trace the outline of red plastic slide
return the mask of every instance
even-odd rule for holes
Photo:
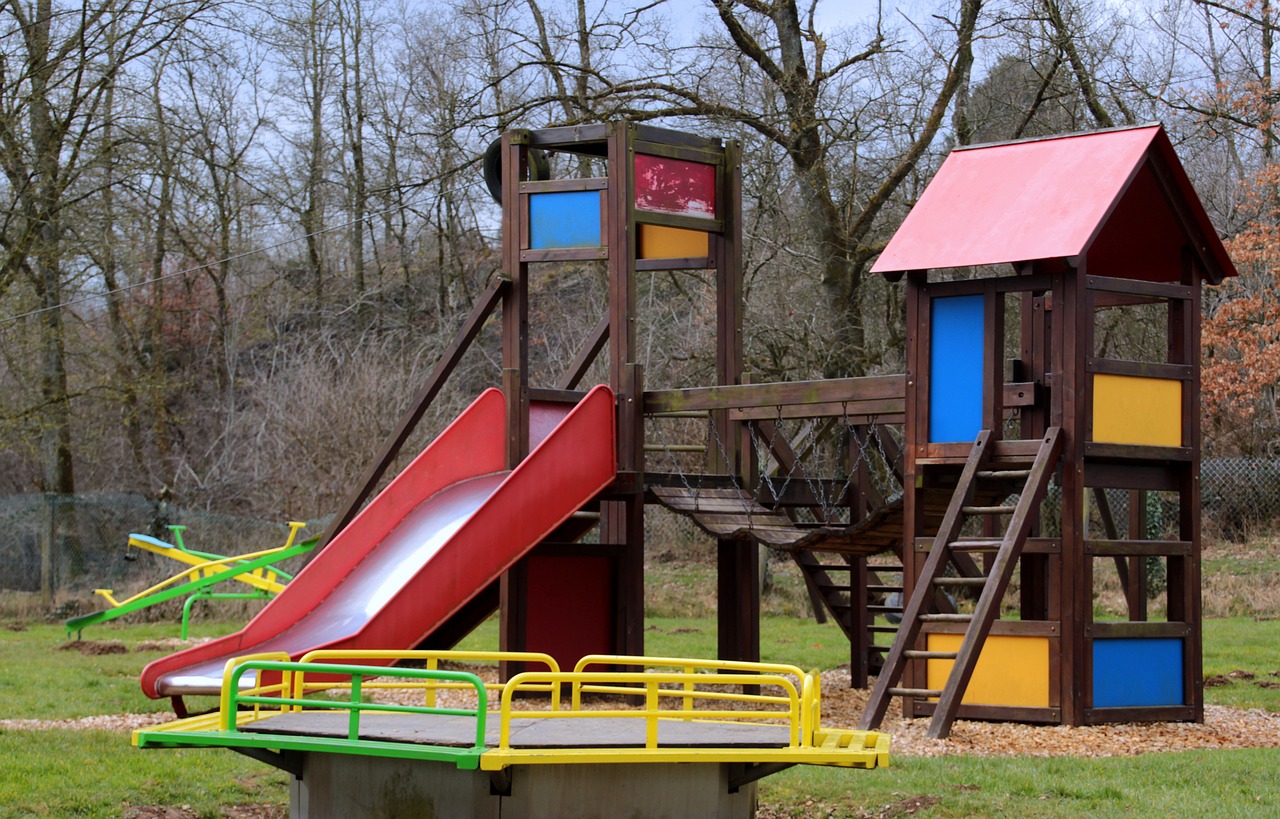
[[[240,632],[151,662],[142,672],[140,685],[149,698],[219,693],[225,661],[235,656],[281,650],[296,658],[314,649],[412,649],[613,480],[616,472],[614,396],[607,387],[598,386],[573,408],[536,403],[531,411],[530,435],[534,448],[516,470],[504,470],[505,402],[499,390],[487,390],[399,475]]]

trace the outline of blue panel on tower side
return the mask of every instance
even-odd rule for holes
[[[1093,640],[1093,707],[1172,706],[1185,704],[1183,685],[1183,640],[1179,638],[1115,638]]]
[[[982,428],[984,299],[982,295],[935,298],[931,302],[929,393],[929,442],[973,442]]]
[[[551,249],[601,246],[601,191],[572,191],[533,194],[529,195],[529,227],[530,249]]]

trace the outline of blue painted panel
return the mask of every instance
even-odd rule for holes
[[[1113,639],[1094,639],[1093,644],[1093,707],[1150,706],[1184,705],[1183,676],[1183,641],[1178,638],[1119,638]]]
[[[530,249],[545,249],[601,246],[601,191],[574,191],[531,194],[529,198]]]
[[[982,427],[984,297],[979,295],[938,298],[931,301],[930,351],[929,442],[973,442]]]

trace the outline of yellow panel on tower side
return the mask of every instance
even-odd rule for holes
[[[638,241],[638,258],[645,259],[701,258],[709,255],[709,233],[703,231],[640,223]]]
[[[1182,446],[1182,381],[1169,379],[1106,374],[1096,374],[1093,378],[1093,427],[1092,442],[1177,447]]]
[[[987,637],[980,653],[976,667],[962,699],[962,704],[1038,707],[1049,707],[1049,638],[1035,636],[993,635]],[[942,690],[953,665],[953,660],[927,660],[927,687],[936,690]],[[963,635],[932,633],[927,636],[927,650],[953,652],[959,650]]]

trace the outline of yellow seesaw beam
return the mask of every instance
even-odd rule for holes
[[[291,521],[289,534],[285,544],[280,547],[212,560],[201,557],[152,539],[131,535],[128,544],[193,566],[124,600],[116,600],[112,589],[95,589],[94,592],[105,599],[114,607],[122,606],[152,594],[179,581],[194,581],[203,578],[234,571],[240,563],[287,550],[291,547],[299,530],[306,526],[304,522]],[[278,594],[284,587],[275,572],[262,567],[252,571],[234,575],[233,579],[270,594]]]

